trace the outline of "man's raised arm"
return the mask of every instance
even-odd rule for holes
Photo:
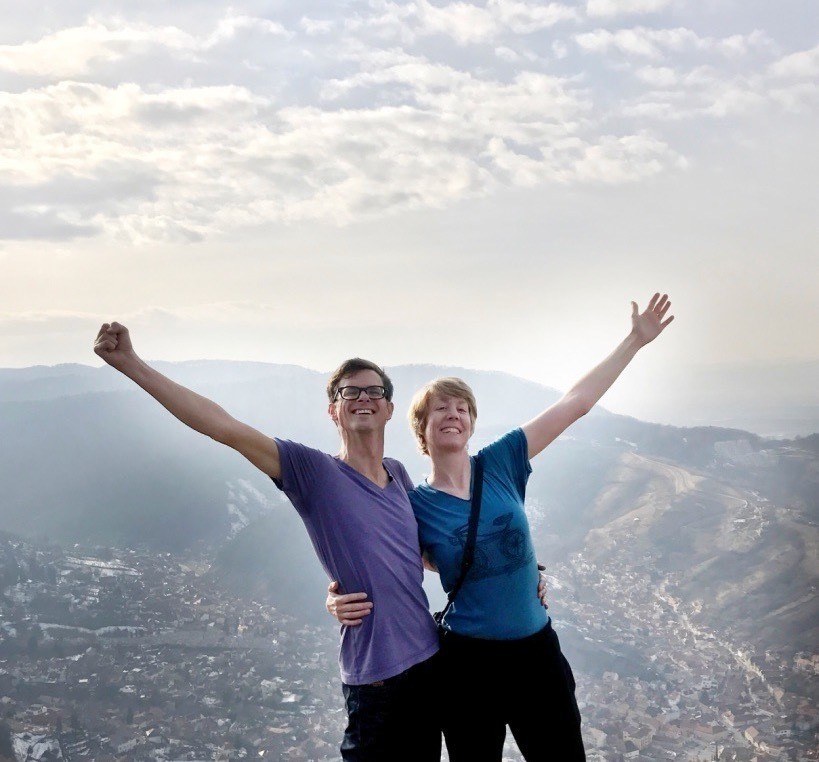
[[[238,451],[254,465],[272,478],[279,478],[281,469],[278,447],[273,439],[234,418],[216,403],[173,381],[146,364],[134,351],[128,330],[125,326],[116,322],[103,324],[96,338],[94,352],[107,363],[124,374],[152,396],[179,420],[195,430]]]

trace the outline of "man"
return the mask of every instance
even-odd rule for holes
[[[384,430],[393,413],[392,382],[376,364],[358,358],[346,361],[333,373],[328,384],[328,413],[337,426],[341,440],[340,454],[335,457],[290,441],[271,438],[232,417],[216,403],[170,380],[137,357],[126,327],[116,322],[102,324],[93,349],[103,360],[135,382],[186,425],[238,451],[282,488],[301,516],[320,561],[331,579],[339,580],[343,590],[366,591],[372,613],[357,627],[342,627],[340,662],[348,723],[341,748],[342,759],[360,762],[372,760],[440,760],[441,739],[433,689],[437,633],[422,586],[423,569],[418,542],[418,530],[406,492],[414,487],[401,463],[384,457]]]

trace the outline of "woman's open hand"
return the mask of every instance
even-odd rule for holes
[[[663,320],[671,305],[667,293],[661,296],[658,291],[653,296],[644,312],[640,313],[636,302],[632,302],[632,332],[638,339],[642,345],[648,344],[656,338],[674,319],[673,315]]]

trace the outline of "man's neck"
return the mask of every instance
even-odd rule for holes
[[[468,452],[464,450],[436,453],[432,461],[432,471],[428,479],[428,483],[435,488],[460,497],[469,498],[471,490],[471,465]]]
[[[383,466],[384,448],[384,439],[383,432],[369,432],[363,435],[353,434],[342,434],[342,444],[339,456],[341,460],[367,478],[383,487],[388,482],[389,478]]]

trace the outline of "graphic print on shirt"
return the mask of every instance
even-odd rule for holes
[[[525,534],[521,529],[510,527],[514,513],[508,512],[497,517],[492,523],[493,528],[489,531],[478,531],[472,568],[469,573],[469,579],[475,581],[509,573],[527,565],[534,558],[533,549],[528,545]],[[455,534],[449,536],[449,541],[452,545],[460,547],[461,558],[465,548],[468,531],[468,522],[456,530]]]

